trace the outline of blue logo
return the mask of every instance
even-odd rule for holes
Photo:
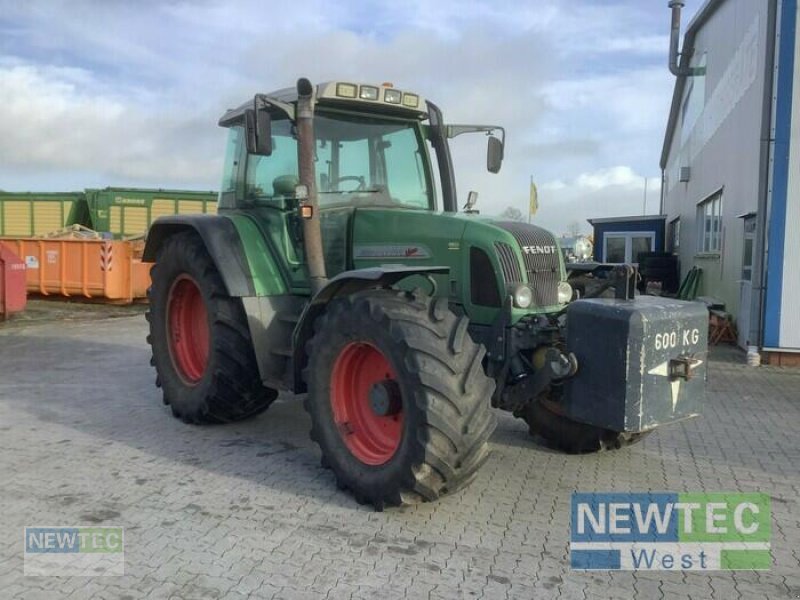
[[[766,494],[718,493],[573,493],[571,504],[571,528],[570,549],[572,569],[631,570],[704,570],[769,569],[771,565],[770,544],[771,525],[770,498]]]
[[[24,531],[24,574],[34,576],[79,576],[124,575],[124,530],[120,527],[26,527]]]

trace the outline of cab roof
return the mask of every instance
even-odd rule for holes
[[[418,94],[407,90],[401,90],[388,84],[359,83],[335,80],[321,83],[315,86],[315,100],[318,105],[346,107],[359,111],[408,117],[423,120],[428,118],[426,100]],[[259,96],[268,102],[293,118],[298,95],[296,87],[288,87]],[[228,127],[241,121],[246,110],[254,107],[254,100],[249,100],[236,108],[226,111],[219,121],[219,126]]]

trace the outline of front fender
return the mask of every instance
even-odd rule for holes
[[[305,367],[308,358],[305,349],[306,342],[313,334],[313,327],[317,317],[323,313],[328,303],[336,297],[345,296],[367,289],[388,288],[407,277],[415,275],[432,275],[449,273],[449,266],[414,267],[397,265],[399,266],[368,268],[342,272],[329,281],[311,300],[304,310],[294,330],[293,343],[294,389],[295,393],[305,393],[306,385],[302,378],[302,371]]]

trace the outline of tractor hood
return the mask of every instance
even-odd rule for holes
[[[558,303],[558,283],[566,279],[562,254],[555,236],[545,229],[534,225],[513,221],[482,219],[473,221],[466,228],[464,237],[465,243],[480,247],[489,254],[494,254],[500,266],[502,281],[506,288],[521,283],[528,283],[533,290],[534,300],[533,305],[539,307],[556,307]]]
[[[558,284],[566,278],[560,250],[556,238],[548,231],[532,225],[461,214],[374,208],[359,208],[354,211],[350,252],[352,269],[401,264],[421,266],[447,266],[451,270],[448,276],[436,276],[439,293],[446,291],[452,302],[463,305],[471,320],[480,323],[492,323],[511,287],[527,283],[533,291],[533,305],[525,311],[514,309],[514,320],[531,313],[555,312],[564,307],[558,303]],[[415,280],[414,285],[425,287],[424,282]]]

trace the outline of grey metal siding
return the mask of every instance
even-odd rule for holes
[[[667,223],[680,216],[680,262],[683,276],[693,265],[703,268],[703,277],[700,293],[720,298],[734,317],[738,316],[743,287],[741,277],[744,231],[740,214],[757,211],[760,190],[761,124],[763,109],[769,2],[754,2],[750,0],[727,0],[715,12],[696,35],[693,66],[701,66],[705,61],[705,75],[686,85],[684,93],[685,112],[677,119],[666,163],[663,213],[667,214]],[[698,235],[697,204],[722,189],[722,238],[720,253],[698,253]],[[702,111],[692,119],[689,96],[693,93],[702,95]],[[689,182],[679,182],[680,167],[690,167]]]

